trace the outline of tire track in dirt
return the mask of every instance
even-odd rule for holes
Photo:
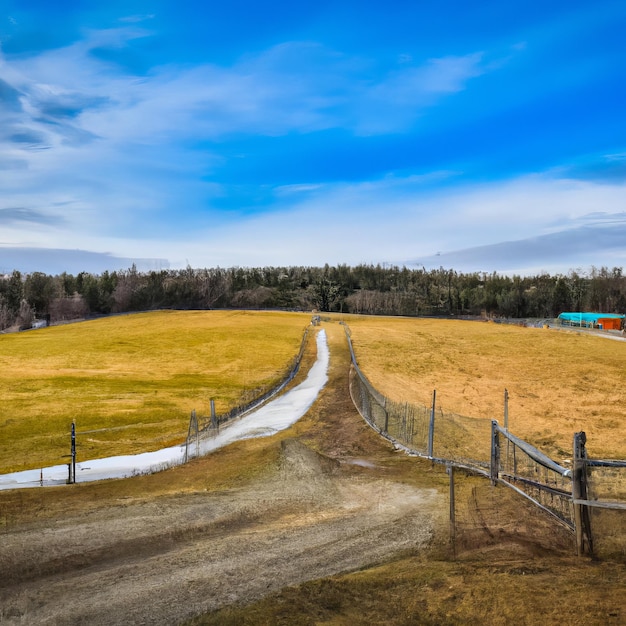
[[[430,541],[440,500],[435,490],[421,489],[376,477],[346,476],[335,463],[294,440],[284,440],[280,463],[271,476],[244,489],[217,494],[178,496],[155,504],[137,504],[98,514],[97,519],[66,519],[45,530],[33,528],[6,534],[0,550],[0,605],[0,621],[9,624],[169,624],[235,602],[249,602],[286,586],[380,562],[397,552],[422,548]]]

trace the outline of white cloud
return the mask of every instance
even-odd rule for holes
[[[120,18],[119,17],[119,21],[125,23],[136,23],[144,21],[154,19],[156,14],[145,14],[143,15],[133,15]]]
[[[413,93],[440,94],[455,93],[465,88],[468,80],[479,76],[486,72],[481,66],[483,53],[475,53],[459,57],[451,56],[447,57],[430,59],[426,65],[413,70],[405,76],[393,77],[397,89],[405,90]],[[407,97],[411,98],[410,92]]]
[[[46,51],[35,57],[22,58],[0,64],[0,76],[21,92],[25,118],[30,126],[42,128],[37,118],[46,110],[71,112],[79,128],[96,136],[112,139],[157,143],[173,136],[214,138],[235,132],[275,135],[293,131],[306,132],[327,128],[346,127],[371,132],[379,126],[380,107],[386,110],[385,130],[401,130],[411,123],[421,108],[432,105],[437,99],[463,89],[470,79],[483,73],[480,53],[429,60],[421,65],[404,63],[379,78],[365,60],[350,58],[316,43],[290,42],[277,45],[254,57],[245,57],[230,68],[207,64],[189,68],[172,66],[156,68],[147,76],[137,77],[121,73],[119,69],[91,55],[95,47],[126,47],[136,38],[149,36],[149,31],[127,27],[100,31],[90,31],[85,39],[64,48]]]
[[[387,179],[372,183],[327,185],[286,195],[292,202],[279,213],[236,218],[236,223],[224,223],[191,232],[150,237],[112,236],[103,232],[79,230],[70,225],[44,225],[40,228],[3,228],[4,242],[54,247],[63,240],[64,247],[110,253],[119,257],[165,258],[173,267],[196,266],[320,265],[326,263],[366,263],[387,262],[401,265],[413,261],[467,271],[475,270],[532,273],[542,270],[567,272],[572,267],[595,265],[623,265],[626,246],[623,201],[626,185],[586,183],[581,184],[534,176],[488,186],[458,188],[454,194],[424,190],[423,184],[407,179]],[[603,215],[590,215],[597,207],[602,209]],[[571,207],[572,198],[577,200],[578,206]]]
[[[401,63],[399,67],[365,89],[358,99],[356,131],[360,134],[368,135],[399,131],[411,126],[424,111],[445,97],[463,90],[471,79],[484,74],[487,70],[482,64],[483,53],[475,53],[462,56],[452,56],[429,59],[426,63],[415,65]]]
[[[323,184],[293,184],[289,185],[283,185],[275,188],[274,193],[278,196],[288,196],[316,191],[318,191],[323,188]]]
[[[606,160],[610,162],[621,162],[626,161],[626,152],[621,153],[609,154],[605,155]]]
[[[613,265],[625,257],[616,244],[609,251],[605,248],[607,237],[591,237],[604,232],[580,230],[587,223],[589,210],[601,205],[605,213],[601,223],[607,223],[612,219],[624,223],[623,202],[626,184],[581,183],[533,176],[487,186],[458,188],[454,193],[421,193],[419,185],[412,185],[406,180],[386,180],[367,184],[326,186],[303,201],[295,203],[280,214],[258,216],[200,234],[185,250],[195,264],[254,265],[390,262],[401,264],[417,259],[473,248],[495,246],[498,254],[491,251],[481,256],[482,262],[495,264],[481,269],[491,271],[510,266],[514,258],[497,246],[503,242],[529,240],[515,249],[516,270],[553,267],[565,271],[576,264],[577,252],[580,264]],[[621,249],[626,248],[626,234],[612,236],[614,243],[622,238]],[[563,250],[551,250],[559,241],[563,244]],[[541,246],[531,241],[538,238],[546,242]],[[469,256],[458,257],[465,262]],[[582,255],[582,241],[586,242]]]

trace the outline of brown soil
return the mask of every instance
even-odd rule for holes
[[[152,502],[119,506],[58,520],[45,528],[32,528],[6,534],[0,547],[2,619],[8,623],[93,624],[171,624],[198,613],[237,601],[247,602],[288,585],[384,561],[390,554],[427,545],[433,534],[433,516],[442,500],[433,489],[421,489],[376,478],[342,476],[337,463],[319,455],[295,440],[284,440],[279,465],[264,480],[218,493],[167,497]]]

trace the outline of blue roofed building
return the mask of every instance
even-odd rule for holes
[[[557,318],[559,323],[564,326],[587,328],[605,330],[622,330],[624,326],[625,315],[621,314],[598,313],[588,312],[563,312]]]

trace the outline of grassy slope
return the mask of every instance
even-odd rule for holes
[[[626,458],[626,343],[568,332],[464,321],[344,316],[351,329],[354,346],[361,368],[379,390],[393,399],[430,406],[433,390],[437,389],[437,404],[444,410],[484,420],[486,426],[491,418],[503,423],[503,399],[505,387],[509,392],[509,430],[557,458],[571,457],[573,433],[586,431],[588,452],[593,457]]]
[[[305,314],[175,311],[115,317],[19,334],[0,336],[0,472],[58,464],[69,450],[69,426],[76,419],[78,432],[98,430],[78,437],[78,460],[157,449],[182,440],[186,434],[191,409],[207,415],[211,397],[215,400],[217,412],[222,412],[237,404],[247,391],[276,382],[286,370],[298,350],[303,331],[310,318]]]

